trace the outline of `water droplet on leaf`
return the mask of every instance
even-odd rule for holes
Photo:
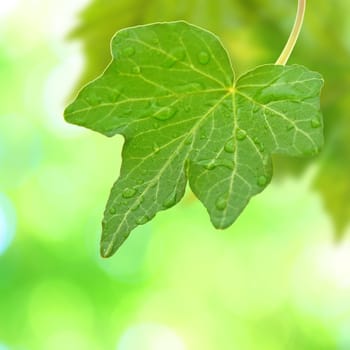
[[[253,114],[258,114],[260,112],[261,108],[259,105],[254,105],[253,110]]]
[[[267,184],[268,180],[266,176],[262,175],[263,176],[259,176],[257,182],[259,186],[263,187]]]
[[[233,170],[235,167],[235,162],[233,160],[227,159],[220,159],[215,162],[215,165],[216,167],[221,166],[225,167],[231,170]]]
[[[150,185],[151,188],[153,188],[157,186],[158,182],[157,181],[153,181]]]
[[[176,203],[176,194],[174,193],[175,194],[171,194],[168,199],[167,198],[163,204],[164,209],[165,208],[169,208],[175,205]]]
[[[112,206],[109,210],[109,213],[112,215],[116,214],[116,209],[113,207]]]
[[[262,144],[256,136],[253,140],[255,144],[260,152],[264,152],[265,148],[263,144],[263,142]]]
[[[138,209],[143,201],[143,197],[140,198],[132,205],[131,210],[134,211]]]
[[[184,59],[186,55],[185,51],[182,47],[179,47],[175,48],[175,49],[171,51],[171,55],[175,57],[178,61],[180,61]]]
[[[217,100],[210,100],[206,102],[205,101],[205,106],[210,107],[210,108],[216,106],[217,104]]]
[[[130,57],[134,55],[135,53],[135,51],[134,47],[130,47],[132,46],[128,47],[127,47],[123,49],[123,52],[125,56]]]
[[[264,144],[260,143],[258,143],[257,146],[260,152],[264,152],[265,151],[265,147]]]
[[[200,52],[198,56],[198,61],[199,59],[200,64],[205,65],[209,63],[210,57],[208,53],[204,51],[203,51],[201,52]]]
[[[236,149],[236,147],[235,143],[233,139],[232,139],[228,141],[227,141],[224,147],[224,150],[228,153],[234,153]]]
[[[122,195],[125,198],[132,198],[136,193],[137,192],[136,189],[132,188],[127,188],[123,190]]]
[[[169,119],[173,117],[174,117],[177,112],[178,111],[174,108],[170,107],[166,107],[166,108],[161,109],[158,113],[154,115],[154,118],[164,121]]]
[[[236,136],[237,140],[242,141],[242,140],[246,139],[247,135],[246,131],[242,129],[237,129],[236,132]]]
[[[93,106],[100,104],[102,102],[102,98],[100,94],[98,92],[94,91],[92,91],[85,99],[88,103],[89,104]]]
[[[132,72],[135,74],[139,74],[141,72],[141,68],[139,66],[135,66],[132,68]]]
[[[185,145],[191,145],[193,140],[193,135],[192,134],[188,136],[185,141]]]
[[[153,147],[153,149],[154,153],[158,153],[160,150],[160,148],[156,143]]]
[[[172,57],[167,57],[163,64],[163,67],[167,68],[171,68],[176,64],[177,60],[176,58]]]
[[[315,118],[311,120],[311,124],[312,128],[319,128],[321,125],[321,123],[319,119],[317,118]]]
[[[143,216],[141,217],[136,220],[136,224],[138,225],[142,225],[147,223],[149,221],[149,217],[147,216]]]
[[[221,211],[226,209],[227,207],[228,202],[227,197],[221,197],[219,198],[218,198],[215,204],[217,209]]]
[[[206,133],[204,132],[203,131],[200,135],[200,139],[202,140],[206,140],[208,137]]]
[[[153,37],[151,40],[151,44],[156,45],[158,45],[159,41],[157,37]]]
[[[214,162],[212,162],[207,164],[206,163],[205,168],[208,170],[213,170],[216,166]]]

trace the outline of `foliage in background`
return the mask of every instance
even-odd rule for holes
[[[276,60],[284,44],[292,25],[296,3],[289,1],[284,2],[272,0],[262,2],[256,0],[244,1],[222,0],[217,1],[173,0],[123,0],[119,1],[95,0],[82,12],[80,25],[71,33],[71,37],[83,43],[86,56],[86,67],[77,89],[101,73],[110,60],[110,40],[116,31],[129,26],[154,22],[183,19],[208,29],[219,35],[230,52],[234,63],[240,72],[259,64],[272,63]],[[348,180],[350,172],[350,148],[349,144],[350,106],[350,44],[349,39],[350,29],[346,19],[342,14],[350,11],[350,6],[345,0],[336,0],[332,2],[309,2],[304,28],[298,45],[289,63],[301,63],[323,74],[326,84],[322,99],[326,132],[326,145],[321,155],[316,159],[318,166],[314,182],[314,186],[322,196],[326,207],[333,219],[337,234],[341,235],[350,221],[350,184]],[[284,173],[299,173],[307,167],[308,161],[292,160],[276,156],[276,169],[282,168]]]

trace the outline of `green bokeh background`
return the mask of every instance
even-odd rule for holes
[[[222,232],[213,229],[204,207],[189,194],[178,206],[160,214],[151,222],[136,229],[115,256],[107,260],[99,258],[100,221],[109,190],[119,171],[123,139],[119,136],[112,139],[64,123],[62,113],[65,103],[82,75],[85,59],[80,41],[67,41],[67,35],[77,24],[77,13],[88,2],[65,0],[2,0],[0,4],[0,350],[236,350],[350,350],[350,240],[346,230],[343,240],[335,242],[334,225],[319,194],[310,186],[323,163],[309,159],[310,165],[296,176],[278,176],[264,193],[253,199],[245,211],[232,227]],[[240,72],[259,64],[273,61],[283,46],[294,15],[295,3],[267,0],[256,1],[220,0],[209,12],[194,11],[192,22],[220,32]],[[344,114],[349,112],[346,94],[350,87],[344,82],[349,78],[350,24],[346,22],[350,8],[349,0],[336,0],[334,5],[311,0],[303,34],[291,61],[308,65],[326,76],[326,89],[323,101],[325,114],[336,109],[344,126],[350,126]],[[168,1],[173,5],[148,8],[148,19],[164,18],[184,1]],[[192,0],[194,5],[208,9],[206,2]],[[328,57],[322,53],[333,47]],[[284,159],[277,162],[284,170]],[[327,166],[337,172],[329,161]],[[98,72],[99,64],[92,64]]]

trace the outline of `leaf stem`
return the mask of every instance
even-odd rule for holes
[[[305,12],[306,4],[306,0],[298,0],[298,8],[293,28],[288,40],[280,56],[276,62],[277,65],[286,65],[287,62],[294,48],[299,36],[303,23]]]

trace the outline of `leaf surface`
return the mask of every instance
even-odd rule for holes
[[[104,215],[101,254],[106,257],[114,253],[134,228],[151,220],[159,211],[172,207],[182,198],[188,181],[193,192],[205,206],[215,227],[226,228],[233,223],[247,204],[250,198],[264,189],[272,177],[271,155],[276,153],[294,156],[317,155],[323,142],[323,124],[319,106],[319,96],[323,81],[320,75],[301,66],[285,66],[267,65],[258,67],[236,79],[227,53],[218,38],[211,33],[198,27],[180,21],[135,27],[119,31],[112,41],[113,60],[102,76],[82,89],[77,98],[65,111],[65,118],[69,122],[89,128],[108,136],[122,134],[125,138],[120,176],[113,186]]]

